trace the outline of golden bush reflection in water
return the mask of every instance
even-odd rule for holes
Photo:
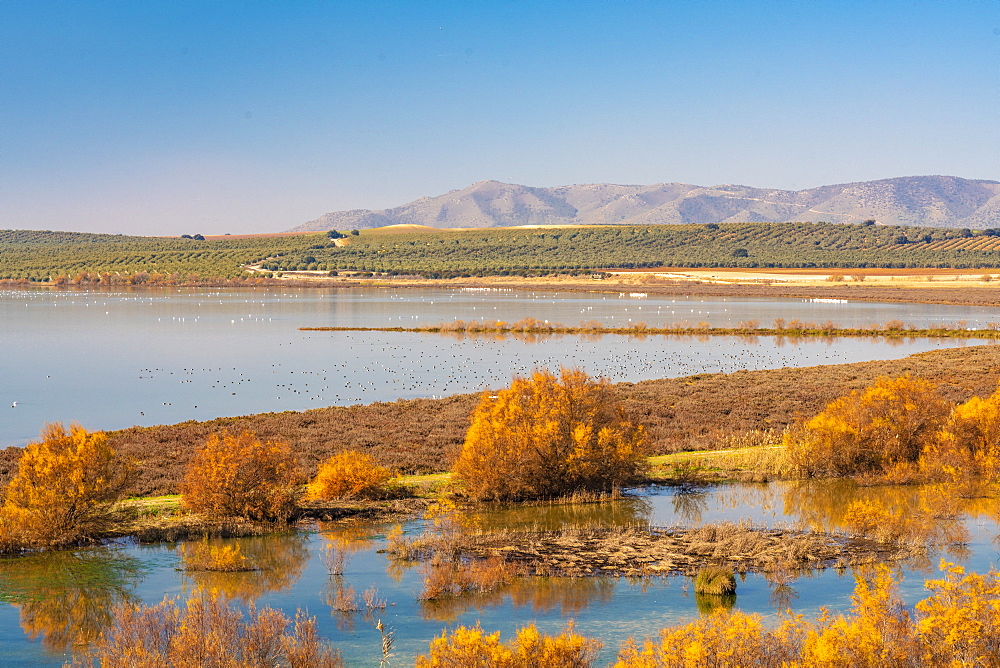
[[[972,555],[968,543],[972,537],[962,519],[966,517],[988,519],[996,523],[1000,506],[996,497],[961,498],[955,485],[943,484],[863,486],[851,480],[789,483],[783,492],[784,512],[806,527],[819,530],[863,533],[879,540],[897,540],[906,543],[944,550],[950,559],[963,560]],[[918,571],[935,572],[936,560],[929,548],[923,555],[914,555],[907,563],[908,567]]]
[[[277,592],[289,589],[298,581],[310,557],[307,533],[289,533],[285,534],[220,540],[220,542],[237,542],[247,560],[256,570],[240,572],[183,571],[182,584],[185,593],[192,593],[200,589],[216,592],[226,597],[248,603],[254,601],[265,593]]]
[[[500,530],[528,530],[551,531],[567,528],[608,527],[625,527],[648,524],[652,506],[647,499],[636,497],[624,497],[618,499],[589,503],[570,503],[497,505],[480,510],[462,511],[460,521],[462,526],[475,527],[483,531]]]
[[[0,601],[8,602],[18,609],[22,628],[31,640],[40,639],[45,650],[60,652],[90,645],[111,622],[111,610],[118,604],[138,601],[132,592],[144,574],[140,561],[111,550],[82,550],[57,552],[0,559]]]

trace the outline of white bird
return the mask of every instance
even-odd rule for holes
[[[12,408],[16,407],[18,403],[17,401],[14,401],[11,405]]]

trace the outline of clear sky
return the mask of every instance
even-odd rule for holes
[[[337,209],[391,207],[488,179],[538,186],[584,183],[728,183],[790,189],[899,176],[937,174],[1000,180],[1000,0],[730,1],[442,1],[0,0],[0,227],[147,234],[278,232]]]

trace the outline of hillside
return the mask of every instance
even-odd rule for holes
[[[158,281],[168,277],[172,280],[196,280],[200,277],[233,278],[248,276],[242,266],[270,257],[291,253],[298,257],[306,253],[311,246],[324,245],[328,240],[325,235],[307,234],[257,237],[227,236],[206,239],[149,237],[46,231],[14,230],[0,230],[0,280],[99,282],[101,274],[109,274],[104,283],[128,279],[132,282]]]
[[[360,210],[333,212],[297,227],[291,231],[310,231],[364,229],[400,224],[416,224],[439,228],[502,227],[521,225],[610,224],[696,224],[750,222],[815,222],[858,223],[871,218],[886,225],[981,229],[1000,226],[1000,182],[944,176],[916,176],[834,185],[796,191],[764,189],[730,184],[708,187],[679,183],[648,185],[591,184],[543,188],[485,181],[435,197],[425,197],[395,208],[376,211]]]
[[[939,228],[825,223],[726,223],[719,225],[625,225],[582,227],[500,228],[464,230],[442,230],[426,227],[390,227],[348,235],[344,244],[312,249],[302,255],[293,253],[272,257],[260,265],[266,271],[325,270],[418,274],[431,277],[500,275],[532,275],[611,268],[685,267],[769,267],[886,268],[939,267],[970,268],[1000,267],[1000,231],[974,232]]]
[[[272,272],[354,272],[427,277],[537,275],[592,272],[599,269],[664,267],[823,268],[1000,268],[1000,229],[977,232],[941,228],[829,223],[726,223],[702,225],[619,225],[556,227],[508,227],[462,230],[441,230],[424,226],[398,226],[363,231],[334,239],[321,233],[242,238],[237,236],[202,239],[138,237],[76,233],[0,230],[0,281],[51,281],[56,283],[171,284],[208,279],[269,279]],[[247,265],[257,267],[257,272],[246,272]]]

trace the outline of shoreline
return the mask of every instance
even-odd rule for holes
[[[910,373],[937,384],[943,397],[957,403],[976,395],[985,397],[996,390],[1000,365],[1000,345],[977,345],[918,353],[900,359],[725,373],[705,373],[676,378],[616,383],[613,387],[626,412],[647,428],[650,455],[657,456],[687,451],[718,450],[757,444],[776,437],[802,415],[816,414],[830,401],[871,384],[878,377]],[[407,475],[448,472],[463,442],[479,393],[463,393],[435,399],[412,399],[236,416],[147,427],[136,426],[106,432],[113,447],[143,463],[140,477],[132,493],[140,497],[177,493],[188,461],[210,434],[225,430],[250,431],[265,440],[283,440],[294,444],[306,473],[314,473],[318,462],[345,448],[371,453],[378,463]],[[11,446],[0,450],[0,485],[12,476],[22,448]]]
[[[118,290],[139,291],[177,288],[194,289],[228,288],[239,289],[279,289],[283,288],[332,289],[372,288],[401,289],[419,288],[547,291],[607,294],[641,292],[647,295],[769,299],[845,299],[850,301],[939,304],[996,307],[1000,306],[1000,273],[995,281],[992,274],[953,269],[871,270],[835,269],[781,269],[753,271],[717,269],[661,268],[624,271],[608,270],[607,278],[600,279],[560,276],[533,278],[485,277],[438,279],[357,278],[348,276],[290,275],[280,278],[211,279],[173,284],[65,284],[19,281],[0,281],[0,289],[37,289],[97,291]],[[806,281],[803,276],[814,276]]]

